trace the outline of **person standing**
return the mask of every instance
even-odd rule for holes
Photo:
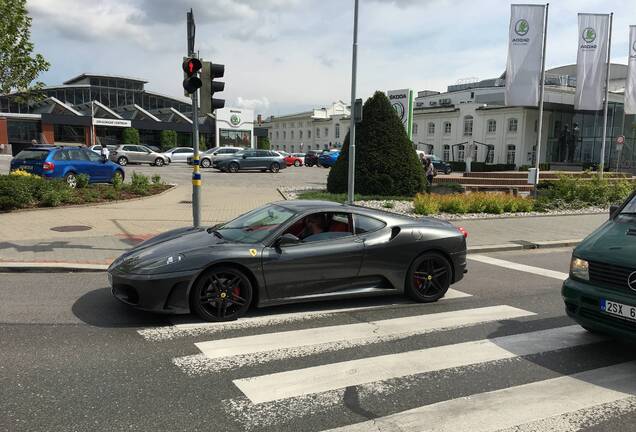
[[[435,169],[431,159],[426,157],[425,161],[425,165],[424,165],[427,182],[427,187],[429,191],[429,193],[433,183],[433,179],[435,175]]]
[[[110,152],[106,145],[102,143],[100,152],[101,154],[102,160],[108,160]]]

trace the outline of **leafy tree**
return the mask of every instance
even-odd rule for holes
[[[425,180],[423,168],[400,120],[385,94],[378,91],[363,105],[363,120],[356,128],[356,147],[355,192],[364,195],[380,195],[411,196],[424,190]],[[328,175],[327,190],[332,193],[343,193],[347,191],[348,174],[349,134],[346,135],[340,156]]]
[[[271,145],[268,136],[263,136],[265,137],[258,137],[257,140],[257,148],[260,149],[269,150],[271,149]]]
[[[45,85],[41,82],[34,82],[42,71],[47,71],[50,65],[41,54],[33,54],[33,44],[30,39],[31,35],[30,31],[32,19],[28,14],[26,7],[26,0],[1,0],[0,5],[0,94],[6,94],[16,91],[22,93],[15,98],[20,102],[27,102],[45,97],[39,90]]]
[[[162,151],[166,151],[176,146],[177,142],[177,132],[173,130],[164,130],[160,132],[160,147]]]
[[[139,144],[140,142],[140,137],[139,132],[137,129],[133,128],[125,128],[122,133],[122,140],[124,144]]]

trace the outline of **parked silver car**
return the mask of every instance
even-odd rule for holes
[[[186,163],[188,159],[192,157],[194,152],[192,147],[175,147],[163,153],[164,157],[165,155],[171,163]]]
[[[218,147],[211,149],[207,151],[202,155],[200,163],[203,168],[213,167],[219,161],[224,159],[231,158],[235,154],[240,151],[245,150],[245,148],[237,147],[225,146],[227,147]]]
[[[227,158],[217,161],[214,167],[222,171],[227,172],[235,173],[241,170],[259,170],[263,172],[268,170],[274,173],[287,167],[284,159],[281,155],[274,151],[266,150],[257,150],[247,149],[236,153]]]
[[[168,158],[162,154],[153,151],[147,147],[140,145],[125,144],[117,146],[115,150],[111,152],[109,158],[120,165],[125,166],[129,163],[141,163],[139,164],[147,163],[151,165],[162,166],[169,162]]]

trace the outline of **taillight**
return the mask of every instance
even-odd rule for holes
[[[53,171],[55,167],[54,163],[52,162],[44,162],[42,167],[43,169],[43,171]]]
[[[458,231],[465,237],[463,238],[467,238],[468,236],[468,232],[462,227],[457,227]]]

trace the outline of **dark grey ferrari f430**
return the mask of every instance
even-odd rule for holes
[[[402,293],[419,302],[433,302],[444,296],[450,285],[461,280],[466,270],[466,232],[446,222],[432,218],[415,219],[386,212],[330,202],[297,200],[272,203],[249,212],[227,223],[208,228],[184,228],[166,232],[140,244],[114,261],[107,271],[113,295],[122,302],[140,309],[168,313],[195,313],[208,321],[223,321],[237,319],[252,306],[260,307],[295,302]]]

